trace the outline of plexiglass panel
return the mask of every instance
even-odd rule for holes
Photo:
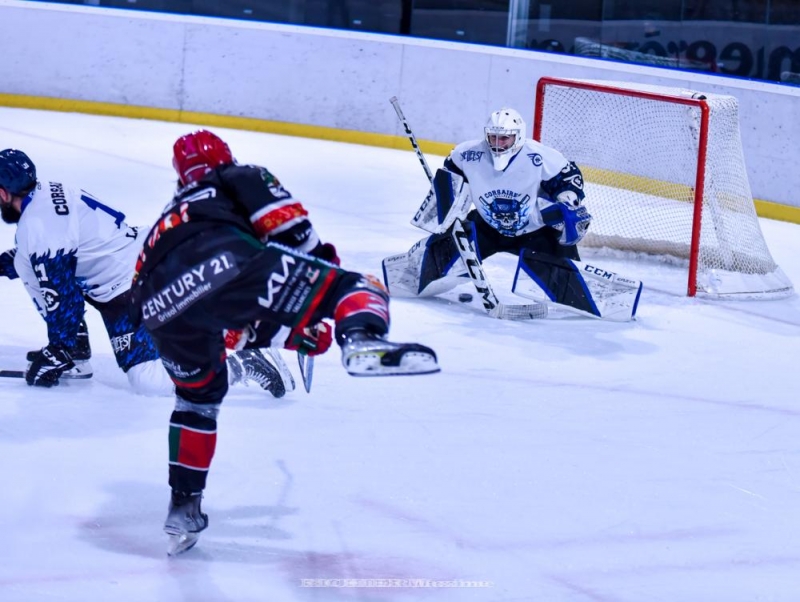
[[[561,0],[107,0],[61,0],[62,3],[199,15],[326,27],[520,48],[737,76],[800,85],[800,0]]]

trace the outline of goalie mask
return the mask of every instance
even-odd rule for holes
[[[495,170],[502,171],[507,167],[513,157],[517,154],[524,144],[526,124],[519,113],[513,109],[503,108],[491,114],[484,129],[485,139],[489,147]]]
[[[200,179],[214,168],[226,164],[234,163],[232,155],[227,143],[211,132],[206,130],[200,130],[183,136],[176,141],[173,147],[173,166],[178,175],[181,186],[185,186]]]

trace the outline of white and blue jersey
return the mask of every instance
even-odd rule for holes
[[[59,182],[40,179],[34,189],[24,200],[16,234],[17,251],[14,266],[39,311],[47,323],[49,343],[72,347],[84,309],[84,297],[99,304],[107,303],[130,289],[133,270],[141,245],[137,230],[125,224],[125,215],[104,204],[87,192],[67,187]]]
[[[583,185],[580,171],[559,152],[536,141],[528,139],[503,171],[495,170],[489,146],[485,140],[474,140],[461,143],[453,149],[445,162],[446,169],[463,175],[468,183],[472,202],[481,218],[490,226],[504,236],[515,237],[535,231],[544,226],[540,213],[542,203],[549,205],[561,191],[574,190],[579,199],[583,198]],[[540,201],[539,196],[548,200]]]

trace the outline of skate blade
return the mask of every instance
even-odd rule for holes
[[[270,347],[263,350],[272,361],[280,374],[286,392],[291,392],[295,390],[296,386],[293,376],[290,370],[277,349]]]
[[[186,533],[174,534],[168,533],[169,539],[167,550],[168,556],[175,556],[185,552],[194,547],[199,539],[199,534],[195,533]]]
[[[355,353],[349,357],[345,367],[348,373],[353,376],[398,376],[419,375],[436,373],[441,370],[434,357],[429,354],[411,351],[404,354],[399,364],[395,366],[385,365],[381,362],[382,355],[378,353],[365,351]]]
[[[90,379],[93,375],[93,369],[89,361],[76,361],[74,367],[64,372],[61,377],[71,379]]]

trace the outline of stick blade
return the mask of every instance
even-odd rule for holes
[[[310,393],[313,375],[314,361],[313,357],[299,352],[297,355],[299,367],[304,387],[307,393]]]

